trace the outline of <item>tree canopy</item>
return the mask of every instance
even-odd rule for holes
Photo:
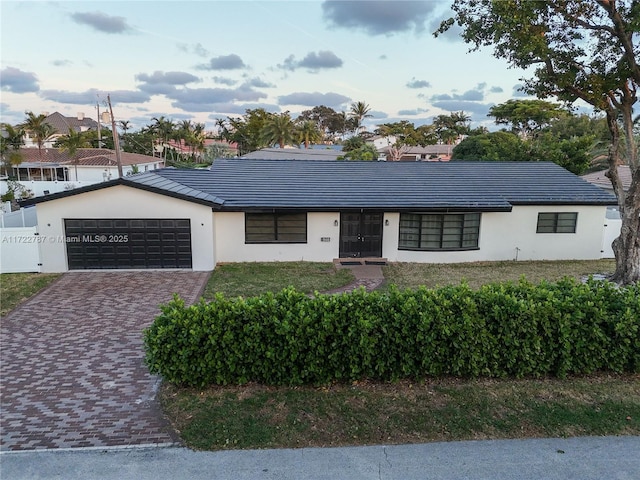
[[[634,135],[633,109],[637,101],[637,90],[640,83],[640,47],[637,43],[640,26],[640,3],[636,0],[567,0],[560,2],[521,0],[454,0],[452,7],[455,16],[442,22],[436,34],[442,33],[456,24],[462,28],[462,38],[471,45],[471,51],[491,46],[495,57],[506,60],[511,67],[534,70],[530,76],[523,78],[525,92],[536,96],[540,99],[554,97],[563,102],[572,103],[579,99],[590,105],[597,111],[605,113],[611,140],[608,156],[608,174],[617,197],[622,219],[621,235],[612,244],[616,259],[616,270],[613,279],[621,283],[640,282],[640,169],[637,143]],[[621,161],[621,150],[626,150],[626,158],[632,173],[632,183],[627,193],[623,188],[617,169]]]

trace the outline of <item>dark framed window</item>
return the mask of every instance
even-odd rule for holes
[[[469,250],[478,249],[480,220],[480,213],[440,214],[423,214],[401,213],[400,220],[399,248],[407,250]]]
[[[245,243],[307,243],[307,213],[277,213],[245,213]]]
[[[538,214],[536,233],[575,233],[576,231],[578,212],[548,212],[542,213],[542,212]]]

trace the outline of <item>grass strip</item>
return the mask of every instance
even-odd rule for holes
[[[569,379],[486,380],[432,379],[421,382],[406,381],[391,383],[358,382],[353,384],[318,387],[273,388],[253,384],[202,389],[183,389],[167,384],[162,387],[160,397],[165,413],[188,446],[199,450],[318,447],[381,444],[398,444],[455,440],[640,434],[640,375],[615,376],[603,374]]]

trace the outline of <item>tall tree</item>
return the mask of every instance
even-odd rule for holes
[[[91,147],[90,141],[84,132],[77,131],[69,127],[68,133],[59,137],[56,141],[54,146],[58,147],[60,151],[67,152],[73,163],[75,172],[75,180],[78,181],[78,168],[77,170],[79,159],[77,153],[80,148],[87,148]]]
[[[608,174],[617,197],[622,219],[621,234],[612,244],[616,259],[616,270],[612,280],[625,284],[640,281],[640,166],[637,141],[633,133],[633,109],[637,102],[637,90],[640,83],[640,50],[637,33],[640,27],[640,2],[636,0],[567,0],[556,2],[521,0],[453,0],[454,17],[443,22],[436,34],[446,31],[455,23],[462,27],[462,37],[474,50],[492,45],[495,57],[506,59],[512,67],[527,69],[533,67],[533,74],[524,80],[525,91],[542,99],[554,97],[563,102],[571,103],[579,99],[591,105],[597,111],[605,113],[611,140],[608,156]],[[623,142],[632,176],[631,184],[627,193],[623,188],[617,168],[621,161],[620,148]]]
[[[466,135],[470,132],[470,128],[469,124],[470,120],[470,116],[461,111],[459,112],[453,112],[448,115],[439,115],[435,117],[432,124],[440,142],[444,144],[451,145],[457,141],[462,135]]]
[[[266,123],[275,116],[262,108],[261,108],[255,109],[247,109],[242,117],[238,118],[227,117],[221,132],[221,137],[229,142],[235,142],[238,146],[238,151],[240,156],[250,152],[263,148],[268,145],[263,139],[261,134]]]
[[[266,122],[261,133],[264,142],[268,145],[278,144],[280,148],[284,148],[288,144],[292,144],[294,141],[296,129],[294,124],[288,112],[285,112],[274,116]]]
[[[487,116],[495,117],[495,124],[503,124],[511,126],[511,131],[521,136],[526,139],[550,125],[552,121],[569,115],[569,112],[560,105],[542,100],[537,100],[521,99],[517,100],[511,99],[504,103],[497,105],[491,107]]]
[[[154,117],[152,119],[153,123],[150,127],[155,134],[157,139],[160,140],[163,150],[163,157],[166,161],[168,150],[168,141],[174,136],[175,130],[175,123],[171,119],[167,119],[163,116],[158,117],[160,118]]]
[[[363,127],[362,123],[364,119],[372,117],[372,114],[370,114],[371,109],[368,104],[362,101],[358,101],[351,104],[348,116],[353,122],[353,130],[357,135]]]
[[[20,153],[20,149],[24,142],[24,131],[19,127],[15,127],[7,123],[3,123],[0,126],[1,131],[0,136],[0,154],[2,158],[2,164],[6,175],[8,175],[13,166],[19,165],[22,161],[22,156]]]
[[[472,135],[466,138],[453,148],[451,160],[480,161],[521,161],[530,157],[527,154],[529,150],[524,140],[514,133],[503,131],[491,132],[478,135]]]
[[[296,127],[296,132],[299,142],[303,143],[306,149],[308,149],[310,144],[323,140],[324,136],[318,128],[316,123],[310,120],[306,120],[308,121],[297,122]]]
[[[375,132],[376,134],[388,137],[395,137],[395,141],[389,147],[389,152],[390,160],[397,161],[401,159],[402,155],[408,151],[413,146],[423,146],[437,144],[437,139],[433,125],[424,125],[416,128],[414,124],[404,119],[403,121],[383,124],[378,127]]]
[[[27,111],[25,120],[21,124],[17,125],[25,132],[31,135],[37,144],[40,160],[42,157],[42,148],[44,144],[53,134],[57,133],[57,130],[50,124],[46,122],[46,114],[35,115],[32,111]]]

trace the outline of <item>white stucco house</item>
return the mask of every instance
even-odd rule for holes
[[[115,150],[106,149],[80,148],[72,159],[67,153],[55,148],[22,148],[19,152],[22,162],[13,168],[11,177],[32,192],[34,196],[41,196],[47,193],[55,193],[114,179],[119,177]],[[121,159],[123,175],[127,176],[137,172],[145,172],[164,167],[164,159],[133,153],[121,152]],[[7,189],[7,183],[4,179],[0,184],[0,193],[4,194]]]
[[[37,204],[42,272],[61,272],[77,269],[110,269],[179,268],[208,271],[221,262],[284,261],[332,261],[338,259],[357,259],[437,263],[509,260],[599,259],[606,208],[615,204],[615,196],[549,162],[358,162],[227,159],[215,161],[210,170],[181,170],[168,168],[28,200],[24,204]]]

